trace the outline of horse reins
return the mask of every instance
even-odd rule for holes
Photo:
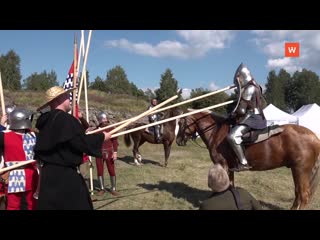
[[[216,124],[212,124],[207,127],[202,131],[197,131],[200,137],[201,134],[207,133],[206,132],[211,130],[215,128],[216,126]],[[193,134],[191,138],[192,142],[193,142],[201,148],[206,148],[208,147],[204,147],[197,143],[196,139],[196,137],[197,139],[196,134]],[[185,118],[184,121],[184,126],[185,130],[186,128],[190,130],[189,124],[187,124],[187,120]],[[200,120],[201,119],[197,119],[196,121]],[[196,122],[192,123],[195,124],[195,123]]]

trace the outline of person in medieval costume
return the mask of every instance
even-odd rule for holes
[[[161,142],[160,129],[160,125],[157,125],[153,126],[155,137],[156,143],[160,143]],[[153,113],[155,114],[150,114],[148,118],[150,124],[156,122],[160,120],[160,115],[157,113]],[[151,103],[148,108],[148,110],[149,110],[156,106],[158,103],[157,104],[157,99],[153,99],[152,98]]]
[[[6,172],[0,175],[0,210],[5,210],[7,206],[7,198],[6,200],[7,187],[9,172]],[[12,106],[7,106],[5,109],[5,114],[1,115],[0,130],[0,132],[5,131],[3,130],[9,129],[8,120],[8,114],[12,112],[15,108],[16,106],[14,105]],[[2,155],[0,155],[0,169],[4,167],[5,167],[4,160]]]
[[[36,127],[39,131],[37,141],[34,150],[36,159],[39,160],[41,168],[40,181],[40,189],[37,209],[42,210],[93,210],[92,200],[84,179],[80,173],[79,166],[83,160],[83,153],[97,157],[102,157],[101,146],[104,141],[110,139],[110,134],[106,133],[99,133],[86,135],[84,128],[76,118],[68,113],[71,108],[70,103],[69,92],[75,89],[68,89],[66,92],[62,87],[54,86],[46,91],[46,103],[37,109],[40,111],[49,105],[52,110],[41,114],[36,123]]]
[[[234,76],[234,83],[237,87],[238,100],[237,104],[235,108],[231,114],[231,118],[236,119],[236,124],[232,128],[227,138],[239,161],[238,167],[229,170],[234,171],[239,171],[248,170],[251,168],[248,164],[247,160],[245,156],[244,151],[242,144],[242,136],[248,132],[253,129],[263,129],[267,127],[267,123],[262,110],[262,89],[260,85],[256,82],[247,66],[241,63],[237,69]]]
[[[34,159],[34,148],[36,141],[36,137],[35,132],[31,131],[33,114],[31,112],[24,109],[17,108],[11,112],[8,119],[10,124],[10,128],[0,133],[0,148],[4,159],[5,167],[9,167],[15,164],[21,163],[21,162]],[[20,168],[12,170],[9,173],[7,192],[7,210],[20,210],[20,205],[23,193],[25,196],[28,210],[34,210],[36,207],[36,200],[33,195],[37,187],[38,177],[38,171],[35,163],[31,163]]]
[[[110,192],[113,195],[118,196],[119,194],[116,190],[116,179],[115,166],[115,162],[117,158],[118,145],[119,145],[117,136],[116,137],[102,143],[102,158],[96,158],[97,172],[97,174],[100,186],[100,192],[97,194],[101,195],[103,194],[105,189],[104,184],[104,162],[106,163],[108,171],[110,177],[110,181],[111,185]],[[100,113],[99,113],[97,117],[99,124],[98,128],[106,127],[109,123],[108,117],[107,117],[106,113],[102,112]],[[115,128],[110,127],[104,131],[109,132]]]

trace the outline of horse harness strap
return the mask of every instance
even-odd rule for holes
[[[244,210],[244,209],[241,203],[240,199],[240,195],[236,188],[232,187],[230,187],[230,191],[232,192],[236,205],[238,210]]]

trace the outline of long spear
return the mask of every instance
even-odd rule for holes
[[[9,167],[3,168],[0,169],[0,174],[4,173],[4,172],[18,168],[26,165],[32,163],[36,162],[36,160],[26,160],[28,161],[23,161],[20,163],[15,164]]]
[[[72,111],[74,117],[75,115],[75,118],[77,114],[76,111],[76,98],[77,90],[76,86],[77,78],[77,42],[76,37],[75,35],[74,42],[74,65],[73,78],[73,86],[75,89],[73,90],[72,99]]]
[[[159,112],[161,112],[171,108],[175,107],[191,102],[207,97],[214,95],[218,93],[233,89],[236,86],[232,85],[227,87],[226,87],[222,89],[211,92],[200,96],[189,99],[186,100],[179,103],[174,104],[157,110],[149,114],[149,115],[152,114]],[[120,122],[115,123],[107,126],[104,128],[107,129],[116,126],[117,126],[123,123],[131,120],[132,119],[127,119]]]
[[[82,71],[80,83],[79,88],[78,95],[79,93],[78,98],[78,104],[80,104],[81,90],[82,92],[83,79],[86,78],[86,67],[89,50],[89,48],[91,40],[92,30],[89,30],[89,32],[87,44],[85,54],[83,66]]]
[[[120,130],[135,121],[136,121],[141,118],[145,116],[151,114],[149,113],[153,112],[166,104],[174,100],[180,96],[178,94],[174,96],[161,103],[150,109],[144,112],[137,116],[132,118],[116,128],[111,131],[110,130],[110,134],[112,134],[119,131]],[[87,133],[87,134],[91,134],[103,131],[107,128],[105,127],[104,127],[88,132]]]
[[[232,100],[219,104],[197,110],[187,113],[183,114],[173,117],[156,122],[146,125],[145,125],[132,129],[115,134],[112,135],[111,138],[117,137],[125,134],[137,131],[143,129],[153,126],[157,125],[174,120],[198,113],[201,112],[219,107],[230,104],[236,101]]]

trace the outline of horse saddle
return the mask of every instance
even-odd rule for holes
[[[280,127],[282,126],[277,125],[273,125],[263,129],[253,129],[247,133],[242,136],[243,144],[246,145],[258,143],[264,141],[268,139],[272,136],[281,133],[284,129]]]
[[[145,129],[145,133],[146,132],[150,134],[155,135],[155,127],[154,126],[150,126],[152,127],[147,127],[149,128]],[[163,133],[163,125],[160,125],[160,135],[164,134]]]

